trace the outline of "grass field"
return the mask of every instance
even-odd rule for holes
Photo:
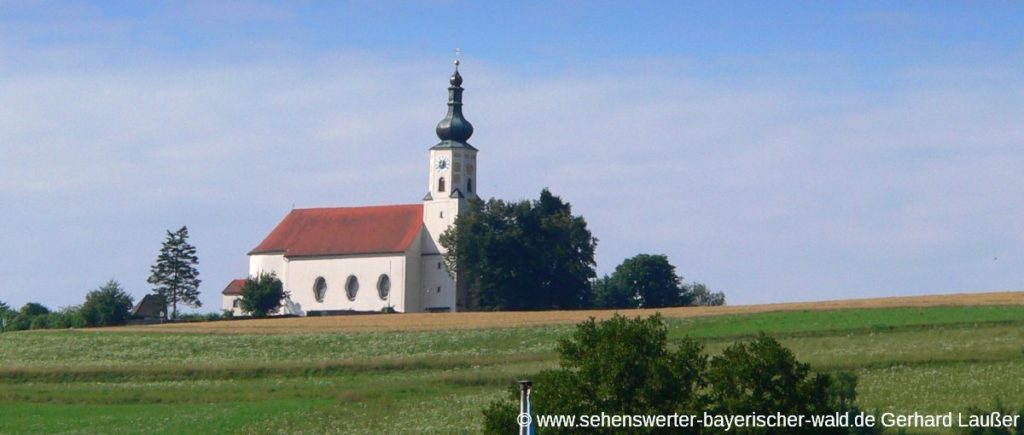
[[[413,322],[418,316],[368,316],[314,319],[289,319],[81,331],[37,331],[0,334],[0,433],[55,433],[307,432],[380,433],[411,432],[452,433],[477,431],[482,405],[504,394],[511,381],[557,364],[556,340],[569,334],[581,313],[492,313],[426,316],[434,323]],[[896,304],[856,302],[844,309],[837,303],[798,307],[773,305],[773,309],[727,307],[716,313],[682,316],[685,309],[665,310],[673,342],[687,335],[699,338],[711,353],[763,330],[777,338],[818,371],[851,370],[859,375],[858,401],[861,408],[906,412],[953,412],[971,405],[989,407],[997,397],[1012,408],[1024,408],[1024,305],[1020,292],[979,296],[985,303],[950,301]],[[397,319],[398,325],[373,326],[387,318]],[[458,328],[441,327],[454,319],[464,321]],[[479,319],[475,329],[464,325],[471,318]]]

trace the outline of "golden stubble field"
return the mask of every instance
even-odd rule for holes
[[[142,332],[242,334],[280,334],[303,333],[419,331],[432,330],[472,329],[578,323],[592,317],[599,320],[609,318],[616,312],[631,316],[646,316],[659,313],[668,318],[683,318],[785,311],[825,310],[864,308],[1001,305],[1024,305],[1024,293],[1019,291],[856,299],[829,301],[710,307],[685,307],[654,309],[511,312],[378,314],[297,318],[278,318],[120,327],[91,329],[88,331],[109,332],[133,331]]]

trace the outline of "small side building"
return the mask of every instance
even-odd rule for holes
[[[128,324],[151,324],[160,323],[166,318],[167,308],[167,304],[164,298],[155,294],[147,294],[131,309]]]

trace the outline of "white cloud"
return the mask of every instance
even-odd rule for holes
[[[481,149],[480,192],[508,199],[533,198],[545,185],[571,202],[599,238],[599,269],[610,272],[622,258],[642,252],[667,253],[684,275],[726,292],[733,303],[1010,288],[1024,277],[1020,220],[1024,190],[1015,172],[1024,164],[1024,108],[1021,75],[1000,74],[1000,65],[959,68],[956,81],[936,69],[906,72],[909,85],[885,90],[831,90],[794,81],[719,81],[664,64],[652,73],[641,63],[627,63],[607,72],[567,72],[521,78],[496,64],[465,62],[466,114],[477,130],[471,142]],[[80,69],[51,63],[49,56],[7,47],[26,67],[7,67],[0,75],[0,197],[9,207],[0,224],[12,231],[0,254],[11,260],[1,267],[0,299],[18,304],[35,299],[55,306],[78,303],[85,291],[115,276],[138,296],[146,292],[145,278],[165,230],[188,224],[200,252],[205,304],[217,309],[217,293],[228,280],[246,273],[245,255],[291,207],[416,202],[423,192],[426,151],[436,140],[432,129],[444,113],[447,70],[424,60],[395,61],[359,53],[338,53],[315,60],[295,56],[193,64],[154,56]]]

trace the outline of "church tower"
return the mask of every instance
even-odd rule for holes
[[[459,61],[455,60],[455,72],[449,79],[447,115],[437,124],[436,133],[441,141],[429,149],[428,192],[424,198],[423,217],[428,239],[423,240],[423,266],[422,275],[425,309],[449,307],[453,310],[460,309],[465,298],[465,290],[457,287],[457,280],[449,275],[441,257],[445,250],[439,242],[440,235],[454,223],[456,217],[468,209],[467,200],[478,198],[476,191],[478,187],[476,154],[478,150],[467,142],[473,133],[473,126],[463,117],[462,108],[463,80],[458,70]]]

